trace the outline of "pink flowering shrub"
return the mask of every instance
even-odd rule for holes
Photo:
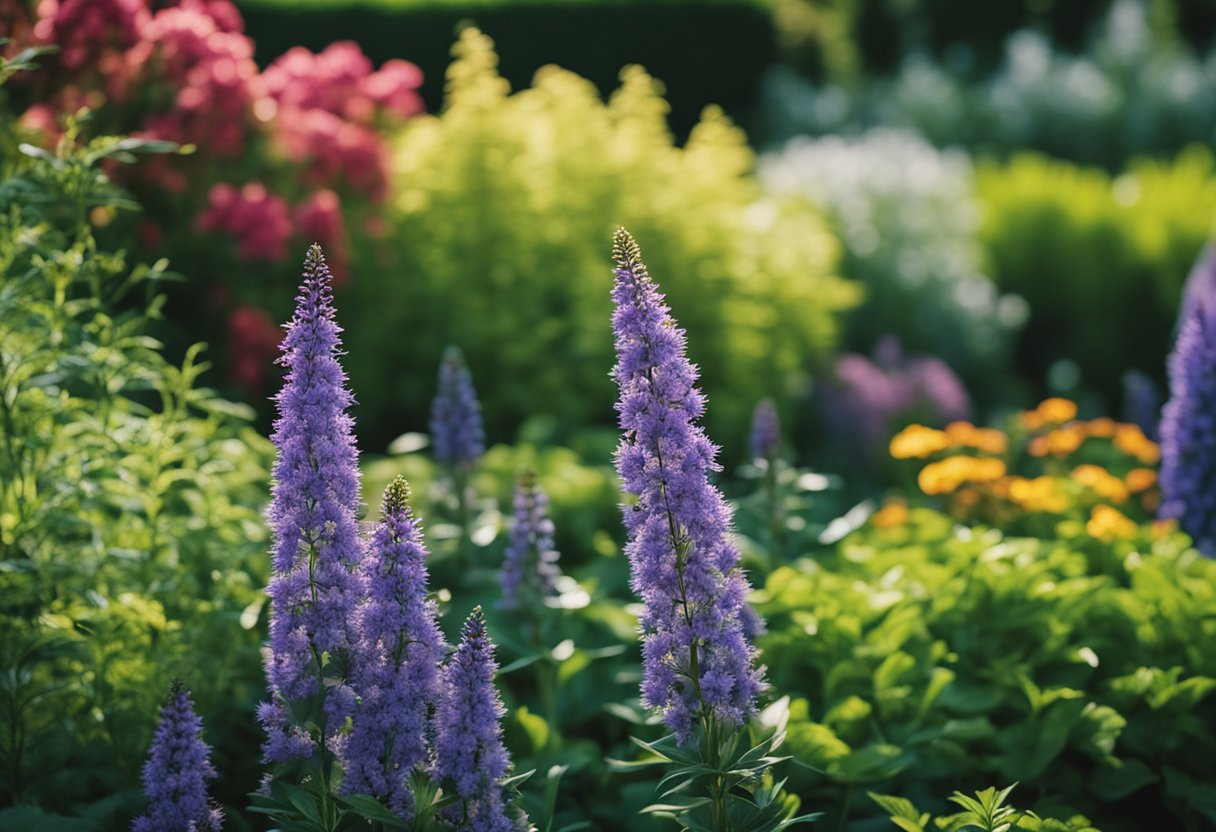
[[[253,323],[258,312],[269,320],[282,318],[292,298],[288,252],[317,241],[329,252],[338,286],[346,279],[350,236],[376,232],[368,207],[388,197],[388,161],[381,129],[422,112],[420,70],[404,60],[391,60],[377,70],[354,42],[336,42],[318,54],[295,47],[260,72],[239,11],[231,0],[43,0],[31,6],[12,0],[0,0],[0,22],[14,41],[5,51],[31,45],[53,45],[58,51],[43,60],[43,68],[12,87],[20,127],[31,141],[53,149],[63,135],[64,117],[88,109],[87,133],[126,134],[178,143],[189,152],[148,159],[136,167],[110,170],[149,209],[131,233],[144,254],[190,262],[200,284],[181,289],[188,302],[170,306],[215,343],[228,344],[230,377],[253,393],[263,387],[262,362],[245,361],[250,348],[264,351],[269,335]]]

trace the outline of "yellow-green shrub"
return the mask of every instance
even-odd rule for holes
[[[985,212],[982,235],[992,260],[993,274],[1003,289],[1023,295],[1030,303],[1030,320],[1022,336],[1023,369],[1039,379],[1053,360],[1069,357],[1084,369],[1084,383],[1110,393],[1118,389],[1120,374],[1132,367],[1159,373],[1167,351],[1184,278],[1216,223],[1216,168],[1211,150],[1196,145],[1170,162],[1137,160],[1119,177],[1034,154],[1019,155],[1005,165],[980,166],[976,182]]]
[[[386,257],[363,263],[344,303],[346,319],[360,323],[349,331],[350,373],[363,405],[359,424],[373,445],[408,427],[423,426],[441,350],[449,342],[460,344],[469,361],[485,408],[491,439],[501,438],[530,414],[547,413],[569,424],[612,420],[609,241],[616,225],[627,225],[637,238],[679,321],[690,333],[690,352],[701,367],[717,427],[742,435],[747,413],[758,396],[790,391],[810,359],[834,341],[836,313],[853,304],[857,290],[831,273],[837,246],[812,208],[764,198],[751,173],[754,157],[741,133],[715,108],[709,108],[683,148],[672,143],[659,86],[639,67],[628,67],[606,106],[590,82],[553,66],[538,72],[532,87],[512,95],[498,71],[491,41],[475,30],[465,30],[448,71],[447,102],[441,115],[417,119],[400,134],[394,153],[395,192]]]

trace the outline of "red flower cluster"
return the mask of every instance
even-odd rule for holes
[[[221,183],[212,187],[209,196],[209,205],[198,217],[195,224],[199,231],[220,231],[232,235],[238,242],[237,258],[246,261],[263,260],[277,262],[284,260],[288,254],[287,242],[293,230],[287,203],[280,196],[270,194],[261,183],[249,183],[238,189],[229,183]]]

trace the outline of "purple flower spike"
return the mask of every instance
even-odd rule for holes
[[[171,687],[168,699],[162,709],[150,752],[143,770],[144,789],[149,802],[147,814],[134,820],[131,832],[220,832],[223,818],[220,809],[212,804],[207,794],[206,781],[217,777],[209,758],[210,748],[202,739],[203,723],[194,711],[190,694],[177,679]]]
[[[496,667],[493,644],[488,635],[483,615],[479,606],[470,615],[464,625],[460,642],[444,670],[444,693],[439,701],[436,713],[435,761],[434,774],[460,798],[460,804],[448,808],[444,816],[453,829],[463,832],[513,832],[520,826],[507,817],[500,781],[509,769],[509,758],[501,738],[501,719],[505,711],[493,683]]]
[[[613,255],[616,265],[613,325],[617,358],[613,374],[620,387],[619,420],[622,437],[615,461],[626,491],[638,498],[637,506],[624,508],[633,589],[645,604],[640,622],[644,665],[642,702],[660,711],[680,743],[689,740],[695,723],[712,719],[737,726],[754,711],[756,698],[763,685],[763,669],[755,666],[755,650],[748,635],[756,626],[745,599],[749,586],[739,566],[739,552],[729,540],[731,514],[720,492],[709,481],[709,472],[719,470],[715,448],[697,422],[705,410],[705,399],[696,386],[697,371],[685,356],[685,333],[676,325],[631,236],[621,228],[614,237]]]
[[[1170,398],[1164,408],[1160,427],[1162,460],[1160,475],[1162,502],[1159,513],[1161,517],[1177,519],[1181,528],[1193,539],[1198,550],[1209,557],[1216,557],[1216,248],[1208,247],[1188,282],[1179,334],[1168,362]]]
[[[1162,408],[1162,394],[1157,383],[1147,374],[1138,370],[1130,370],[1123,377],[1124,398],[1123,411],[1123,419],[1140,427],[1145,436],[1154,441],[1158,441]]]
[[[771,460],[778,454],[780,443],[780,426],[778,414],[772,399],[765,398],[758,402],[753,412],[752,429],[749,438],[749,449],[753,459]]]
[[[276,398],[278,414],[272,438],[277,450],[272,498],[268,513],[273,535],[272,574],[267,591],[271,601],[267,674],[273,701],[258,712],[268,736],[264,751],[269,760],[280,762],[311,755],[313,746],[306,733],[291,724],[289,703],[322,692],[320,657],[348,650],[356,642],[351,623],[362,593],[357,572],[363,556],[356,518],[359,496],[359,479],[352,421],[346,410],[354,403],[337,356],[341,355],[340,329],[335,320],[329,272],[318,245],[309,249],[295,313],[287,328],[279,361],[288,369],[283,387]],[[339,686],[327,688],[325,741],[333,739],[354,704],[349,689]]]
[[[502,598],[501,606],[506,609],[517,609],[523,603],[556,594],[555,581],[560,572],[557,562],[560,557],[554,546],[554,524],[547,514],[548,496],[538,484],[534,472],[524,472],[519,476],[514,495],[514,519],[501,573]],[[531,598],[521,599],[521,593],[530,593]]]
[[[470,466],[484,453],[484,431],[479,403],[472,382],[471,376],[458,347],[449,346],[440,365],[438,391],[432,405],[431,429],[435,460],[454,466]]]
[[[383,518],[375,530],[362,568],[370,599],[358,611],[356,620],[361,639],[352,682],[361,699],[354,716],[352,732],[343,747],[344,792],[370,794],[386,799],[390,808],[407,820],[413,818],[413,796],[407,781],[415,768],[426,762],[428,746],[428,708],[440,695],[439,665],[446,650],[436,621],[437,609],[427,597],[426,551],[419,526],[410,512],[408,483],[399,475],[388,487],[384,495]]]

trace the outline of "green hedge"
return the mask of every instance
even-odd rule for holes
[[[1074,360],[1083,371],[1082,386],[1117,397],[1123,372],[1135,368],[1162,376],[1164,358],[1170,347],[1182,285],[1196,257],[1216,226],[1216,163],[1210,150],[1196,145],[1172,162],[1135,161],[1119,177],[1033,154],[1020,155],[1005,165],[982,166],[977,173],[977,187],[985,211],[981,236],[991,259],[993,275],[1003,290],[1021,294],[1030,304],[1030,317],[1019,346],[1020,370],[1033,381],[1042,382],[1051,363],[1062,358]]]
[[[527,87],[537,68],[555,63],[593,81],[602,93],[614,88],[622,65],[639,63],[665,84],[674,128],[682,134],[692,127],[704,106],[715,102],[734,114],[747,111],[756,104],[760,74],[775,60],[776,38],[770,12],[757,0],[660,0],[656,2],[592,2],[588,0],[505,2],[501,0],[310,0],[248,0],[241,4],[247,31],[257,45],[257,58],[263,65],[296,44],[317,50],[336,40],[353,39],[377,63],[390,58],[408,58],[424,71],[423,95],[429,111],[437,111],[442,104],[443,78],[454,34],[465,21],[474,23],[497,42],[504,56],[501,71],[514,88]]]

